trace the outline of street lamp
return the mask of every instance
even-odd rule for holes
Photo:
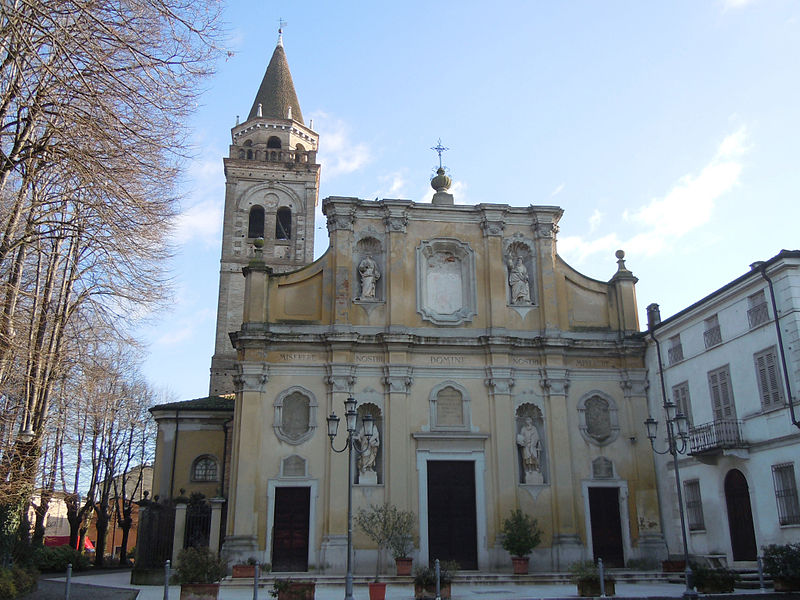
[[[345,600],[353,600],[352,543],[352,497],[353,489],[354,451],[360,455],[369,450],[369,440],[374,433],[374,420],[371,414],[364,414],[362,418],[362,427],[367,443],[362,447],[356,444],[357,419],[356,400],[351,396],[345,400],[345,416],[347,431],[347,438],[345,446],[337,450],[334,445],[334,439],[337,434],[340,419],[335,413],[331,413],[327,420],[328,433],[331,449],[338,454],[348,450],[348,490],[347,513],[347,550],[346,571]]]
[[[690,568],[684,509],[682,496],[681,481],[679,471],[678,455],[686,452],[688,448],[688,421],[686,416],[678,411],[678,407],[672,402],[666,399],[663,376],[661,380],[663,406],[666,414],[667,448],[661,452],[655,448],[655,440],[657,433],[658,421],[649,416],[644,422],[647,431],[647,435],[654,452],[661,455],[668,453],[672,455],[679,509],[685,566],[685,576],[686,588],[683,594],[684,599],[695,599],[699,596],[694,589],[691,581],[692,573]],[[660,364],[660,350],[659,352],[659,366]]]

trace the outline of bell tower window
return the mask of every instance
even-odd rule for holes
[[[257,205],[250,208],[248,227],[248,238],[263,238],[264,234],[265,212],[263,207]]]
[[[282,146],[280,138],[276,136],[271,136],[268,140],[267,144],[267,148],[271,148],[280,149]]]
[[[287,240],[291,239],[291,209],[287,207],[282,207],[277,210],[275,238],[281,240]]]

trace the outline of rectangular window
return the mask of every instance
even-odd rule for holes
[[[717,421],[736,420],[736,413],[733,398],[733,393],[730,378],[729,368],[727,365],[708,373],[708,375],[714,420]]]
[[[769,315],[764,290],[759,291],[759,292],[748,297],[748,316],[749,326],[752,328],[767,322],[769,319]]]
[[[688,523],[689,530],[705,530],[703,510],[700,491],[699,480],[691,480],[684,483],[685,499]]]
[[[677,411],[684,414],[687,418],[689,426],[691,427],[693,422],[692,417],[688,381],[674,386],[672,389],[673,393],[673,400],[677,407]]]
[[[800,524],[800,504],[798,501],[798,491],[795,478],[793,462],[784,464],[774,465],[772,468],[774,484],[778,510],[778,516],[780,525],[796,525]]]
[[[720,326],[719,325],[718,317],[716,314],[705,320],[704,342],[707,349],[721,343],[722,342]]]
[[[780,380],[777,359],[776,348],[772,347],[754,355],[755,365],[759,391],[762,407],[766,408],[783,405],[783,392]]]
[[[669,341],[670,345],[668,349],[668,354],[669,364],[671,365],[684,359],[680,335],[677,335],[670,338]]]

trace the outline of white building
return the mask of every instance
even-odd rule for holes
[[[649,323],[647,361],[649,380],[648,400],[652,417],[660,422],[656,450],[666,449],[664,397],[689,418],[687,449],[679,463],[690,555],[718,558],[733,566],[755,560],[763,545],[800,541],[800,508],[797,483],[800,479],[800,409],[796,395],[800,389],[800,251],[783,251],[765,262],[752,263],[750,271],[663,322],[655,304],[648,307]],[[679,507],[671,455],[656,458],[663,527],[671,555],[682,554]]]

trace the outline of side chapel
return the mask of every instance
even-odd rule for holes
[[[313,223],[319,188],[318,135],[304,123],[283,47],[279,40],[247,120],[233,128],[229,155],[225,160],[226,188],[217,328],[209,397],[153,407],[160,428],[153,491],[165,498],[197,490],[225,504],[221,548],[231,559],[253,557],[272,564],[273,571],[306,571],[312,565],[327,573],[345,572],[348,457],[332,452],[326,429],[327,414],[344,414],[344,400],[355,398],[359,415],[371,414],[377,427],[368,452],[355,466],[354,509],[387,501],[417,514],[416,564],[437,558],[457,560],[463,570],[501,571],[511,568],[499,534],[502,519],[517,507],[537,518],[545,534],[530,563],[533,570],[563,570],[573,561],[601,557],[608,566],[623,566],[629,559],[661,559],[667,554],[661,530],[653,456],[640,424],[647,418],[645,341],[639,332],[634,278],[618,250],[616,270],[608,281],[598,281],[575,271],[557,253],[559,206],[459,205],[448,191],[451,182],[440,164],[431,203],[329,196],[322,203],[331,247],[313,263]],[[355,530],[356,571],[373,569],[376,548]],[[340,448],[346,433],[342,426],[335,442]]]

